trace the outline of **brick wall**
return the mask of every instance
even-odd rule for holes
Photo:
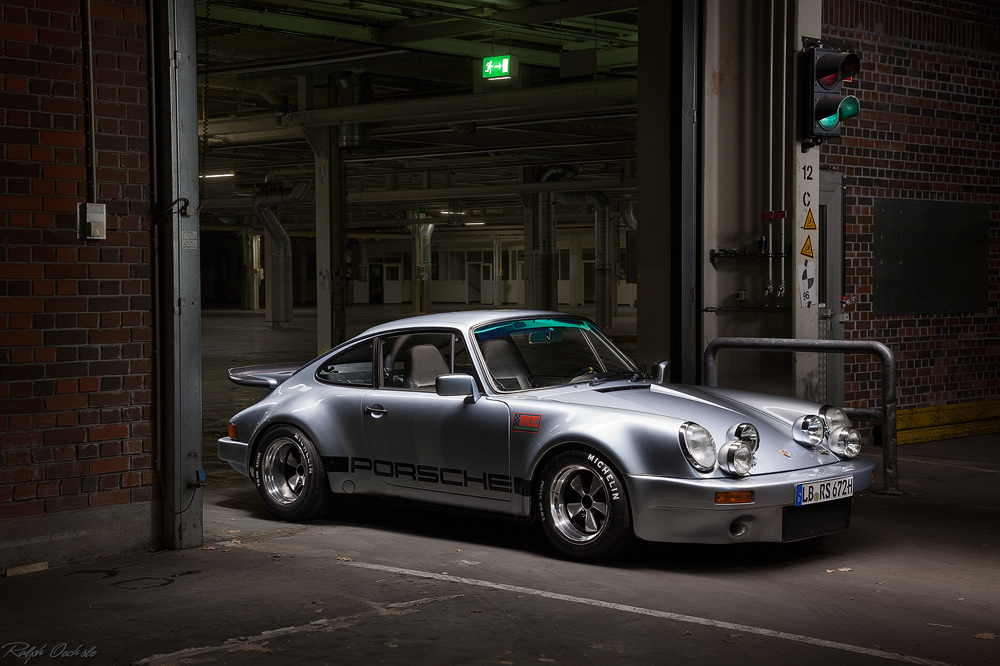
[[[846,195],[845,266],[848,293],[857,297],[845,335],[851,339],[876,339],[888,344],[897,357],[901,409],[1000,399],[1000,132],[1000,1],[917,0],[890,4],[869,0],[824,0],[823,37],[854,46],[864,65],[858,81],[849,85],[861,100],[862,116],[845,124],[842,141],[823,145],[821,161],[845,173]],[[939,315],[877,317],[873,314],[874,200],[880,198],[928,200],[986,204],[990,206],[989,307],[986,312]],[[865,407],[878,396],[880,366],[865,357],[848,357],[845,376],[848,404]]]
[[[157,496],[154,468],[152,349],[153,331],[149,203],[150,195],[147,53],[145,2],[126,0],[93,3],[97,139],[97,202],[107,205],[107,239],[88,241],[77,238],[76,204],[88,200],[89,143],[86,110],[85,24],[81,4],[33,0],[4,0],[0,32],[0,370],[0,520],[142,502]]]

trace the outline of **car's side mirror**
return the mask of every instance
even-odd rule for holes
[[[465,402],[471,404],[477,402],[481,395],[479,391],[474,377],[467,374],[445,374],[437,377],[435,383],[435,387],[437,395],[442,396],[465,396]]]

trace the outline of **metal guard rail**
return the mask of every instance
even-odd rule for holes
[[[808,339],[720,337],[710,342],[704,351],[704,364],[705,382],[707,386],[716,387],[718,378],[717,361],[719,352],[725,349],[739,349],[761,351],[778,351],[863,354],[868,353],[880,357],[882,369],[882,409],[844,409],[852,419],[882,422],[883,473],[884,487],[880,494],[901,494],[898,484],[897,449],[897,412],[898,402],[896,386],[896,362],[891,350],[883,343],[875,341],[847,341]]]

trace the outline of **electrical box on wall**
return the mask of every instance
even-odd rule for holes
[[[81,239],[106,239],[107,228],[106,219],[106,205],[94,203],[78,203],[78,224],[79,234]]]

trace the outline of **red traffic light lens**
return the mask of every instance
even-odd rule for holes
[[[817,62],[815,67],[817,81],[824,89],[831,89],[840,82],[858,74],[861,67],[861,62],[857,55],[850,53],[834,53],[821,55]]]

